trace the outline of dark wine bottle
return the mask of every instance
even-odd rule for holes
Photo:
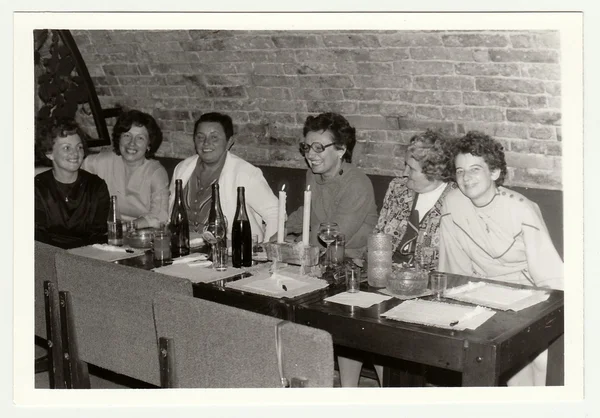
[[[237,187],[237,206],[232,228],[232,263],[233,267],[250,267],[252,264],[252,235],[251,228],[245,205],[245,191],[244,187]]]
[[[171,227],[171,251],[173,257],[178,257],[190,254],[189,231],[189,223],[184,203],[182,181],[181,179],[176,179],[175,184],[175,200],[171,216],[170,229]]]

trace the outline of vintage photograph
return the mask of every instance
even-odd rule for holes
[[[565,346],[582,338],[581,327],[565,317],[566,300],[580,296],[583,277],[564,278],[582,259],[568,255],[566,218],[567,148],[583,138],[573,123],[581,113],[581,103],[564,102],[582,74],[571,74],[564,54],[577,57],[570,42],[582,32],[556,24],[490,23],[485,29],[427,22],[422,28],[363,25],[347,27],[281,27],[265,15],[263,28],[226,25],[136,28],[113,24],[28,26],[32,61],[28,65],[34,113],[29,114],[34,169],[32,230],[34,354],[31,370],[34,393],[69,393],[45,389],[399,388],[422,388],[424,392],[458,387],[565,388],[565,373],[578,385],[583,361],[580,349],[565,357]]]

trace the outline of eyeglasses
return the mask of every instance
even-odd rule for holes
[[[299,151],[303,156],[307,153],[308,153],[310,149],[317,153],[322,153],[326,148],[331,146],[335,144],[333,143],[329,143],[331,144],[324,145],[319,142],[314,142],[310,145],[304,142],[303,142],[299,144]]]

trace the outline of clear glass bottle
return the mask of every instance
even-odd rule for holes
[[[123,244],[123,226],[117,202],[117,196],[111,196],[110,200],[110,204],[109,213],[107,221],[108,235],[108,241],[107,241],[109,245],[122,246]]]
[[[178,257],[190,254],[189,223],[183,197],[182,179],[176,179],[175,184],[175,200],[171,216],[170,226],[171,232],[171,252],[173,257]]]
[[[245,205],[245,187],[237,187],[237,206],[232,228],[232,263],[233,267],[250,267],[252,264],[252,235],[251,228]]]
[[[214,239],[211,243],[211,258],[213,262],[213,266],[216,270],[221,271],[227,269],[227,220],[223,213],[220,202],[220,194],[218,182],[212,184],[212,202],[209,214],[208,220],[205,226],[204,231],[211,233]]]

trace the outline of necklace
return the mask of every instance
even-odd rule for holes
[[[77,200],[73,192],[77,193],[77,182],[67,184],[56,181],[57,189],[62,200],[66,203]]]

